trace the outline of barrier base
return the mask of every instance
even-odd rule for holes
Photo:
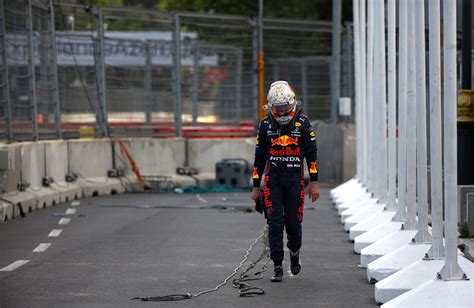
[[[381,204],[377,203],[374,207],[361,211],[356,214],[352,216],[347,218],[344,222],[344,227],[346,231],[350,232],[350,229],[359,224],[363,222],[365,226],[365,222],[370,222],[372,217],[374,217],[374,215],[379,215],[384,212],[385,204]],[[371,228],[376,227],[371,223],[369,223],[368,228],[369,229],[364,229],[364,233],[365,232]],[[351,239],[353,240],[356,236],[353,236]],[[386,216],[384,213],[382,216]]]
[[[338,210],[338,215],[341,217],[341,223],[344,223],[347,218],[352,216],[363,210],[365,210],[372,206],[376,205],[377,203],[377,199],[373,198],[369,198],[358,202],[358,203],[348,208],[344,209],[340,207]]]
[[[368,201],[372,200],[372,199],[376,201],[377,200],[371,197],[367,194],[363,194],[358,196],[343,203],[336,204],[336,208],[339,216],[345,211],[352,208],[356,208],[357,209],[361,207],[366,206]]]
[[[474,298],[473,294],[474,290],[474,264],[462,257],[457,260],[459,260],[459,264],[465,272],[470,280],[461,280],[445,281],[436,279],[436,275],[444,265],[445,260],[433,260],[429,261],[421,260],[385,279],[377,283],[375,287],[375,295],[376,301],[381,303],[386,302],[382,307],[467,307],[474,307]]]
[[[336,204],[336,208],[339,208],[342,204],[350,201],[354,201],[358,199],[362,200],[364,198],[368,198],[372,196],[372,194],[368,192],[364,189],[359,189],[345,194],[340,197],[335,199],[334,202]]]
[[[350,235],[350,239],[355,240],[355,238],[364,233],[384,225],[387,223],[391,222],[396,213],[392,211],[382,210],[384,211],[377,212],[373,215],[370,216],[366,219],[353,226],[349,229]],[[384,206],[386,205],[381,205]]]
[[[345,191],[351,191],[354,189],[361,188],[361,183],[355,178],[353,178],[349,180],[330,190],[330,199],[332,200],[339,195],[344,194]]]
[[[413,244],[409,243],[399,248],[368,264],[367,268],[368,282],[374,283],[383,279],[422,259],[429,250],[432,244]]]
[[[362,234],[361,234],[354,238],[354,251],[359,254],[363,248],[367,247],[376,242],[396,232],[401,230],[402,222],[390,221],[377,227],[373,228]],[[351,238],[351,233],[350,236]]]
[[[385,255],[397,249],[410,242],[416,234],[418,230],[401,230],[403,231],[398,231],[384,238],[361,250],[361,267],[366,268],[368,264]]]
[[[346,195],[351,194],[355,192],[364,191],[366,190],[361,183],[357,181],[358,182],[342,187],[333,193],[333,192],[330,193],[330,197],[331,201],[335,203],[337,199],[338,199]]]

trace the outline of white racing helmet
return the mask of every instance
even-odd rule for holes
[[[284,125],[289,124],[295,114],[297,105],[296,96],[293,90],[286,81],[276,81],[271,84],[267,97],[267,104],[264,108],[270,111],[273,117],[279,124]]]

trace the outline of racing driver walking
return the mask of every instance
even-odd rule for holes
[[[319,193],[316,139],[309,118],[302,113],[293,90],[286,81],[277,81],[271,84],[267,98],[267,104],[264,108],[268,111],[267,117],[262,120],[259,126],[256,144],[255,159],[253,174],[253,186],[251,197],[256,202],[260,197],[260,190],[261,178],[264,178],[263,196],[269,228],[270,257],[274,264],[274,273],[271,278],[271,282],[281,282],[283,275],[282,263],[284,258],[283,241],[283,230],[286,229],[288,242],[287,246],[290,251],[290,270],[293,275],[297,275],[301,271],[300,250],[302,239],[302,226],[304,203],[304,191],[305,185],[304,178],[303,159],[306,158],[310,178],[309,191],[309,199],[314,203],[319,197]]]

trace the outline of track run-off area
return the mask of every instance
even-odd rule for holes
[[[249,246],[259,235],[265,224],[263,216],[248,209],[253,207],[248,193],[212,193],[206,194],[129,194],[87,198],[42,209],[0,225],[2,244],[0,252],[0,307],[53,307],[66,306],[89,307],[129,307],[153,305],[149,302],[131,301],[133,297],[157,296],[170,294],[195,293],[217,286],[239,264]],[[329,200],[329,187],[323,187],[318,203],[306,203],[303,226],[302,271],[298,276],[291,276],[288,271],[289,258],[286,252],[284,281],[278,284],[271,283],[270,278],[273,265],[269,262],[269,269],[262,280],[252,281],[251,285],[265,289],[265,295],[248,298],[239,297],[238,290],[232,287],[232,280],[218,291],[171,304],[189,307],[246,307],[250,306],[271,307],[374,307],[373,286],[367,283],[365,269],[358,268],[359,256],[354,254],[337,214]],[[250,253],[249,262],[262,254],[263,241],[258,243]],[[263,260],[254,269],[259,270],[263,264]]]

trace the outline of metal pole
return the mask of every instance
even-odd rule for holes
[[[39,35],[39,39],[38,50],[39,54],[40,86],[41,88],[40,93],[41,93],[38,105],[38,112],[42,117],[42,123],[37,124],[43,128],[47,128],[49,125],[49,112],[48,103],[50,102],[48,81],[49,77],[49,72],[50,66],[48,63],[48,57],[47,53],[48,43],[48,37],[45,35],[48,31],[48,29],[43,29],[43,25],[42,22],[39,22],[37,32]],[[40,18],[44,18],[41,15]]]
[[[176,136],[181,137],[182,135],[182,126],[181,117],[182,113],[181,96],[181,46],[180,23],[180,19],[179,15],[175,15],[174,18],[175,23],[174,32],[174,40],[175,46],[174,63],[175,79],[174,77],[175,91],[175,96],[174,115]]]
[[[367,115],[367,95],[366,74],[367,70],[366,63],[366,0],[360,0],[359,4],[360,4],[359,10],[360,16],[360,74],[361,110],[361,114],[362,154],[362,181],[367,188],[368,182],[368,143],[367,145],[368,138]]]
[[[443,210],[442,161],[442,143],[441,116],[441,89],[440,30],[440,0],[431,0],[429,3],[429,86],[430,104],[430,159],[431,167],[430,172],[431,194],[432,232],[432,245],[427,255],[429,259],[438,259],[444,257],[443,230]]]
[[[341,0],[333,0],[332,33],[332,48],[331,81],[331,100],[332,104],[331,113],[331,123],[337,123],[338,101],[340,95],[340,70],[341,62],[340,64],[341,41],[341,17],[342,5]]]
[[[444,280],[455,280],[462,279],[466,276],[463,272],[458,263],[457,247],[458,243],[457,218],[457,115],[457,93],[456,33],[456,1],[453,0],[445,1],[443,3],[444,31],[443,60],[444,102],[444,169],[445,175],[444,182],[445,226],[445,235],[446,251],[445,264],[439,273],[440,278]]]
[[[152,91],[152,55],[150,42],[146,40],[145,45],[145,74],[144,79],[145,95],[145,109],[146,123],[150,124],[152,121],[152,102],[153,98]]]
[[[377,195],[380,203],[386,203],[387,197],[387,147],[386,104],[386,74],[385,67],[386,63],[385,58],[385,15],[384,2],[376,0],[374,12],[376,23],[375,27],[376,39],[374,47],[375,54],[374,63],[374,99],[373,103],[375,107],[374,118],[374,148],[377,165]]]
[[[388,148],[388,186],[387,211],[396,211],[396,170],[397,166],[396,143],[396,101],[397,97],[396,92],[396,17],[396,0],[388,0],[387,6],[388,48],[388,65],[387,69],[388,73]]]
[[[259,0],[258,5],[259,5],[258,18],[258,60],[257,60],[259,88],[258,105],[258,109],[259,119],[262,120],[265,116],[265,112],[263,106],[265,101],[264,88],[264,66],[263,31],[263,0]]]
[[[104,30],[103,13],[101,8],[98,8],[97,12],[98,20],[98,55],[97,60],[99,65],[97,75],[98,81],[99,107],[100,113],[99,117],[100,121],[99,125],[101,126],[104,136],[109,137],[108,124],[107,95],[106,79],[105,66],[105,53]]]
[[[416,189],[416,134],[416,108],[416,82],[415,35],[415,9],[414,0],[409,0],[408,5],[408,57],[407,86],[407,154],[407,219],[404,225],[405,230],[415,230],[417,226],[416,217],[416,206],[417,202]]]
[[[417,117],[416,134],[417,144],[416,155],[417,184],[418,216],[418,231],[414,238],[416,243],[425,243],[430,242],[431,236],[428,231],[428,209],[427,186],[427,152],[426,129],[426,93],[425,40],[425,11],[424,0],[416,0],[415,7],[415,13],[416,17],[415,21],[416,43],[415,49],[416,49],[416,112]]]
[[[373,5],[375,0],[368,0],[367,5],[367,42],[368,40],[367,49],[367,88],[366,97],[367,105],[366,109],[367,119],[367,151],[368,161],[367,165],[368,175],[368,187],[369,191],[374,192],[373,189],[374,180],[373,176],[374,170],[372,155],[373,151],[373,122],[372,124],[373,116],[373,64],[374,26],[374,20]]]
[[[242,86],[242,73],[243,59],[243,55],[242,48],[238,48],[237,51],[237,57],[236,78],[237,83],[236,88],[236,108],[237,106],[236,114],[236,118],[239,123],[241,122],[242,116],[242,102],[241,98]]]
[[[199,82],[199,56],[200,50],[199,45],[196,41],[194,45],[193,64],[192,86],[192,119],[193,123],[197,123],[198,112]]]
[[[31,100],[32,114],[33,136],[34,141],[39,139],[38,125],[37,118],[37,107],[36,84],[36,80],[34,55],[33,26],[32,4],[32,0],[28,0],[27,5],[27,25],[28,53],[28,72],[30,80],[30,93],[29,97]]]
[[[61,124],[61,109],[59,97],[59,88],[58,90],[59,84],[58,77],[57,54],[56,37],[54,9],[53,0],[49,0],[50,16],[50,29],[51,29],[50,33],[51,47],[52,50],[51,55],[52,61],[53,87],[52,99],[55,106],[55,126],[57,138],[60,139],[62,138]]]
[[[380,68],[378,60],[379,31],[380,27],[377,13],[379,8],[377,8],[379,0],[370,0],[372,3],[372,7],[371,12],[373,21],[372,22],[372,33],[373,37],[372,54],[372,81],[371,85],[372,89],[372,95],[371,102],[372,106],[371,113],[371,130],[372,134],[371,143],[371,147],[372,177],[372,190],[376,198],[381,202],[380,185],[381,179],[379,178],[380,166],[380,155],[373,155],[377,150],[380,139],[378,123],[377,119],[380,113],[380,105],[378,93],[379,87],[378,73]]]
[[[2,72],[4,85],[3,88],[3,94],[1,103],[4,105],[5,111],[5,121],[6,137],[8,142],[13,142],[13,136],[11,124],[11,113],[9,81],[6,44],[5,14],[4,7],[4,1],[0,1],[0,38],[2,61]]]
[[[379,155],[373,155],[377,150],[377,144],[380,142],[379,137],[377,118],[379,115],[379,104],[378,89],[379,84],[378,81],[378,74],[379,64],[377,63],[378,59],[378,46],[379,42],[378,31],[379,29],[377,11],[377,6],[378,0],[368,0],[371,5],[372,25],[372,58],[371,81],[371,108],[370,112],[371,150],[369,155],[371,161],[372,189],[374,195],[378,200],[380,197],[379,185],[380,180],[378,176],[380,170],[379,159]]]
[[[407,154],[406,153],[406,134],[407,100],[407,20],[407,0],[399,0],[399,48],[398,91],[399,102],[398,105],[398,166],[398,183],[397,189],[398,203],[397,212],[393,219],[396,221],[404,221],[406,218],[406,179],[407,181],[406,174],[407,170],[406,163]]]
[[[361,113],[361,109],[360,76],[360,61],[359,57],[360,53],[360,37],[359,6],[359,0],[353,0],[353,10],[354,44],[354,70],[355,92],[355,106],[356,112],[355,116],[356,138],[356,178],[360,180],[362,179],[362,150]]]
[[[462,40],[461,44],[462,50],[462,84],[461,89],[471,89],[472,87],[471,81],[472,77],[472,0],[462,0]]]

